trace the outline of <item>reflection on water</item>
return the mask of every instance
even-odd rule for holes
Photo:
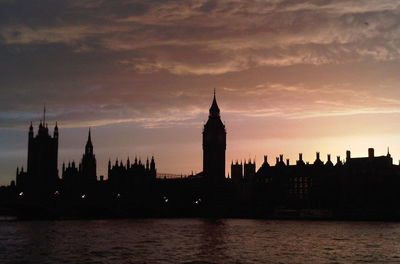
[[[400,262],[400,223],[366,222],[326,222],[249,220],[227,219],[220,220],[202,219],[144,219],[142,220],[107,220],[85,221],[36,221],[32,222],[0,221],[0,263],[188,263],[193,264],[202,263],[362,263]]]

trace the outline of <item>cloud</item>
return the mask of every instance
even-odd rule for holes
[[[125,0],[111,1],[91,0],[29,1],[16,0],[0,2],[0,69],[3,74],[0,84],[3,95],[0,101],[0,127],[20,126],[40,116],[42,103],[49,103],[54,112],[52,118],[64,122],[67,126],[100,125],[116,122],[136,122],[148,127],[198,121],[199,115],[207,109],[212,87],[222,87],[226,112],[256,116],[281,116],[287,118],[297,118],[348,113],[397,111],[398,103],[389,99],[398,96],[395,91],[399,81],[396,73],[400,56],[400,12],[396,1],[364,1],[362,5],[357,1],[288,1],[282,0],[260,1],[210,1],[206,0],[186,1],[145,1]],[[391,81],[379,96],[373,91],[387,79]],[[381,63],[390,70],[383,73]]]

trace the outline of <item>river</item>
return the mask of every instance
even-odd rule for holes
[[[12,221],[5,219],[0,222],[0,263],[141,263],[188,263],[192,264],[211,263],[361,263],[400,263],[400,223],[382,222],[343,222],[321,221],[281,221],[259,220],[223,219],[154,219],[43,221]]]

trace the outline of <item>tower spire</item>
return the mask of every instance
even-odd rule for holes
[[[46,106],[44,103],[43,114],[43,125],[45,125],[46,121],[45,123],[46,119],[45,121],[46,110]]]
[[[93,154],[93,145],[91,139],[91,131],[89,127],[88,137],[85,149],[85,152],[88,154]]]
[[[91,129],[89,126],[88,138],[88,142],[91,142]]]
[[[220,110],[217,103],[216,96],[216,90],[214,87],[213,101],[211,106],[209,110],[210,117],[211,116],[219,116],[220,112]]]

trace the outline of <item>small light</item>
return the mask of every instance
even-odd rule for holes
[[[168,199],[166,196],[163,196],[164,202],[167,203],[168,203],[169,200]]]
[[[84,194],[80,197],[83,199],[87,198],[86,197],[86,195]]]
[[[55,191],[54,195],[58,196],[60,194],[59,191]]]
[[[117,195],[117,196],[119,199],[121,195],[120,194],[119,192]]]
[[[166,196],[163,196],[164,202],[167,203],[168,203],[169,200],[168,199]]]
[[[19,195],[19,196],[23,196],[24,194],[24,192],[20,192]]]

